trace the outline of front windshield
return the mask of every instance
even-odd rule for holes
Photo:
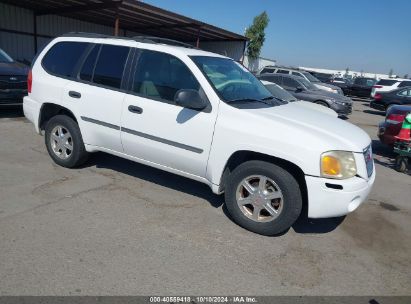
[[[316,90],[317,88],[310,82],[303,78],[301,78],[297,80],[304,85],[307,89],[312,90]]]
[[[303,72],[302,74],[305,75],[305,76],[310,82],[315,83],[321,82],[321,81],[311,74],[307,72]]]
[[[220,97],[227,103],[240,100],[255,101],[261,101],[267,99],[272,98],[272,95],[256,77],[240,64],[230,59],[224,58],[204,56],[191,56],[191,58],[200,69],[212,85]]]
[[[0,62],[1,62],[5,63],[3,62],[9,63],[13,62],[13,59],[6,53],[2,50],[0,48]]]
[[[292,102],[296,101],[296,98],[292,95],[282,88],[275,84],[265,84],[265,86],[275,98],[277,98],[283,101]]]

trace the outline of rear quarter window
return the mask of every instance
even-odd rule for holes
[[[45,70],[49,73],[56,76],[65,77],[72,77],[75,68],[78,62],[89,45],[89,43],[85,42],[59,42],[54,44],[51,48],[42,59],[42,65]]]

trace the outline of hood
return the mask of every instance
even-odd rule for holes
[[[319,99],[324,98],[331,98],[345,101],[346,102],[352,102],[352,100],[350,98],[343,95],[319,89],[311,89],[304,92],[311,94],[309,95],[315,95],[319,97]]]
[[[302,107],[318,111],[328,115],[330,115],[336,118],[338,118],[338,114],[335,111],[330,108],[316,104],[314,103],[301,100],[294,102]]]
[[[284,105],[268,108],[254,109],[244,110],[253,114],[274,122],[276,124],[280,123],[287,128],[293,128],[293,133],[310,140],[315,148],[323,152],[331,150],[341,150],[362,153],[365,148],[372,142],[368,134],[360,128],[348,122],[335,118],[335,116],[324,113],[315,109],[301,106],[298,101]],[[297,142],[300,139],[294,138]],[[267,120],[264,124],[268,124]]]
[[[333,89],[338,90],[339,88],[340,87],[331,84],[320,82],[321,83],[316,83],[317,85]]]
[[[29,67],[21,63],[15,61],[13,62],[0,62],[0,75],[18,75],[25,76],[28,74],[29,68]]]

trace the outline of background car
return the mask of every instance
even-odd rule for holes
[[[296,68],[278,67],[268,67],[270,66],[266,67],[261,70],[260,74],[271,73],[286,74],[298,76],[303,78],[315,85],[317,88],[323,90],[338,94],[343,94],[342,90],[338,87],[330,84],[322,82],[308,72]]]
[[[333,77],[328,80],[330,83],[336,86],[340,87],[344,94],[347,94],[348,90],[348,88],[351,84],[351,81],[348,79],[340,77]]]
[[[278,85],[292,94],[295,98],[306,101],[313,102],[317,104],[331,108],[340,115],[349,115],[352,111],[352,103],[351,99],[342,95],[320,90],[312,84],[312,83],[301,77],[287,74],[263,74],[259,76],[259,80],[264,80],[276,83]]]
[[[387,92],[395,90],[398,88],[408,87],[410,86],[411,88],[411,79],[381,79],[372,87],[371,96],[372,97],[374,97],[376,93]]]
[[[295,97],[278,85],[272,82],[271,82],[263,80],[261,81],[264,85],[276,99],[277,99],[284,102],[295,102],[302,106],[303,107],[313,109],[330,115],[338,118],[338,114],[333,110],[329,108],[318,105],[313,103],[300,100],[296,99]]]
[[[29,68],[25,65],[14,60],[5,52],[0,48],[0,106],[22,105],[23,98],[27,93],[27,76]]]
[[[378,136],[381,142],[386,145],[393,146],[396,140],[395,137],[400,131],[404,120],[406,115],[411,112],[411,106],[405,105],[397,105],[390,107],[386,114],[385,121],[381,122],[378,127]]]
[[[376,83],[376,79],[372,78],[362,77],[359,77],[355,78],[352,84],[348,85],[348,86],[346,90],[348,95],[350,95],[358,97],[370,97],[372,88],[375,83]]]
[[[306,71],[309,73],[313,76],[320,80],[321,82],[328,83],[329,81],[333,76],[333,74],[321,73],[320,72]]]
[[[378,110],[385,111],[390,107],[394,105],[411,105],[411,87],[401,88],[388,92],[380,92],[375,94],[373,99],[370,103],[370,107]]]

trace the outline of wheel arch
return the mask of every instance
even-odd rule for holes
[[[72,111],[60,105],[52,103],[43,103],[40,110],[38,125],[40,131],[44,130],[47,122],[48,121],[53,117],[57,115],[65,115],[71,118],[77,123],[78,123],[78,121],[76,117]]]
[[[287,160],[270,155],[252,151],[245,150],[241,150],[233,153],[229,158],[226,163],[220,180],[219,191],[220,193],[224,192],[225,185],[229,176],[233,170],[241,164],[247,161],[254,160],[259,160],[268,162],[279,166],[287,171],[292,174],[299,184],[303,200],[304,205],[308,202],[307,195],[307,188],[304,171],[297,165]]]

